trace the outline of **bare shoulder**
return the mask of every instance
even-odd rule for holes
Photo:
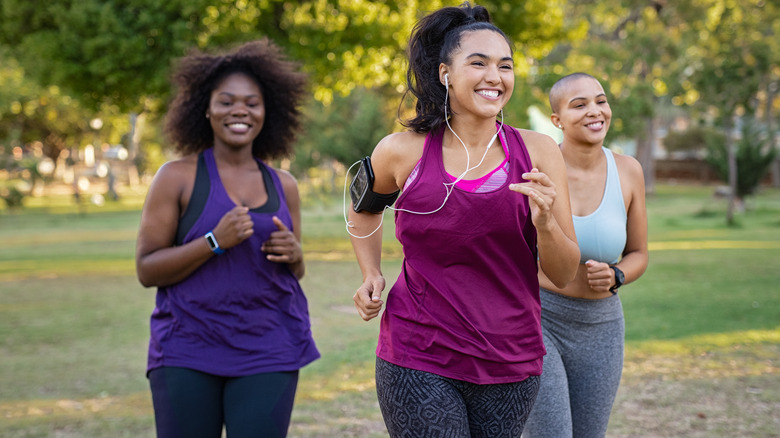
[[[297,189],[297,180],[293,174],[288,171],[282,169],[272,168],[278,176],[282,185],[286,193],[290,189]]]
[[[632,180],[639,179],[644,180],[643,171],[641,165],[638,160],[632,156],[613,152],[613,154],[618,171]]]
[[[159,168],[154,177],[153,185],[161,185],[169,188],[194,184],[197,167],[198,155],[191,155],[178,159],[167,162]]]
[[[421,157],[426,135],[415,133],[411,131],[405,131],[390,134],[384,137],[377,145],[372,155],[372,159],[378,158],[382,159],[386,158],[391,159],[402,159],[410,155],[417,155],[415,161]],[[419,155],[415,153],[419,151]]]
[[[372,165],[376,177],[375,190],[379,193],[389,193],[401,189],[415,166],[422,156],[426,135],[408,131],[391,134],[383,138],[376,146],[371,157]]]
[[[562,156],[559,147],[553,138],[545,134],[530,130],[524,129],[517,129],[522,137],[531,159],[534,166],[541,170],[553,160],[557,163],[562,160]]]

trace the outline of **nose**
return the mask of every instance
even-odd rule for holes
[[[231,115],[237,117],[244,116],[248,115],[248,110],[245,104],[239,102],[235,104],[234,104],[232,108],[231,109]]]
[[[499,72],[498,66],[489,66],[485,75],[485,81],[492,84],[496,84],[500,83],[501,79]]]
[[[587,107],[587,115],[591,115],[596,116],[601,114],[601,108],[595,103],[589,103]]]

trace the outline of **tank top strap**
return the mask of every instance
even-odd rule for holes
[[[602,146],[607,162],[607,179],[604,194],[604,200],[613,203],[616,207],[619,206],[618,210],[625,214],[626,212],[625,204],[623,198],[619,175],[613,153],[610,149]]]
[[[198,156],[196,174],[194,185],[187,208],[179,220],[176,233],[175,242],[178,245],[182,245],[187,234],[200,216],[207,202],[211,186],[210,179],[205,156],[203,151]]]

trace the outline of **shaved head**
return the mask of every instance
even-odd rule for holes
[[[598,81],[595,77],[586,73],[578,72],[570,74],[559,79],[552,87],[549,93],[549,102],[553,113],[557,113],[561,104],[560,100],[565,93],[564,92],[569,84],[581,78],[589,78]]]

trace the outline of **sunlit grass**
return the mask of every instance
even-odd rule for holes
[[[780,308],[776,305],[780,273],[780,191],[764,191],[739,218],[740,227],[726,227],[723,201],[711,198],[712,187],[662,187],[649,201],[651,265],[640,280],[620,290],[626,317],[626,352],[623,380],[608,437],[713,436],[773,437],[780,428],[776,411],[780,398]],[[153,418],[145,368],[149,316],[154,304],[154,290],[141,287],[134,276],[134,252],[142,195],[136,201],[78,211],[68,200],[56,207],[35,203],[16,213],[0,212],[0,236],[8,250],[0,251],[0,437],[153,437]],[[373,375],[378,321],[364,322],[357,316],[351,297],[361,280],[338,201],[305,208],[302,215],[307,274],[301,282],[308,297],[314,335],[323,358],[302,369],[290,437],[381,437],[386,435],[376,400]],[[399,273],[401,249],[394,239],[391,213],[385,213],[383,269],[390,284]]]

